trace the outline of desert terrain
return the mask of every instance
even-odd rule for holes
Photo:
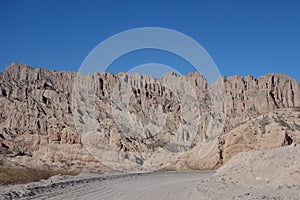
[[[83,173],[77,176],[64,176],[58,175],[42,181],[25,185],[6,186],[0,188],[3,199],[89,199],[110,199],[115,200],[124,199],[150,199],[180,200],[217,199],[298,199],[300,195],[300,153],[300,147],[290,146],[267,150],[261,150],[242,153],[236,156],[230,161],[222,167],[215,171],[196,171],[136,173],[108,173],[101,175],[87,173]]]
[[[285,75],[279,74],[270,74],[257,78],[249,76],[220,77],[215,83],[208,83],[200,73],[196,72],[181,76],[174,73],[168,73],[158,79],[147,75],[121,73],[117,74],[106,73],[85,75],[73,72],[57,72],[40,68],[36,69],[24,64],[14,63],[9,65],[4,73],[0,73],[0,168],[0,179],[6,176],[6,183],[0,186],[1,196],[6,199],[130,199],[297,199],[299,192],[300,161],[299,157],[300,117],[300,87],[297,81]],[[13,182],[6,173],[9,169],[53,171],[52,175],[75,173],[79,176],[56,175],[49,179],[50,175],[42,176],[44,180],[40,182],[12,185],[19,182]]]

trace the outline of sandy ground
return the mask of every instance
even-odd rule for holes
[[[265,199],[269,200],[294,199],[300,199],[300,145],[296,145],[269,150],[264,150],[241,153],[236,156],[229,162],[216,171],[197,171],[175,172],[159,172],[127,174],[106,174],[102,175],[85,173],[75,177],[65,176],[55,176],[49,179],[38,182],[25,185],[5,186],[0,187],[0,197],[3,199],[85,199],[116,200],[181,200],[242,199]]]
[[[0,190],[3,199],[71,199],[130,200],[137,200],[141,199],[150,200],[186,200],[190,199],[194,200],[209,199],[295,199],[299,199],[300,195],[300,187],[288,187],[266,188],[259,186],[253,186],[249,187],[231,183],[216,181],[215,172],[204,171],[198,172],[170,172],[145,174],[111,175],[81,175],[77,177],[56,176],[48,180],[30,184],[6,187],[2,187]]]
[[[57,176],[42,182],[25,185],[21,185],[9,187],[2,187],[0,190],[4,199],[16,199],[21,197],[21,199],[99,199],[103,200],[107,199],[116,200],[125,199],[123,200],[153,199],[157,200],[162,199],[190,199],[196,184],[205,180],[212,176],[214,172],[162,172],[158,173],[146,173],[130,174],[108,175],[99,175],[85,174],[78,177]]]

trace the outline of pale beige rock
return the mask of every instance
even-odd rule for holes
[[[105,73],[101,74],[97,73],[87,76],[80,75],[72,72],[56,72],[44,69],[35,69],[23,64],[13,63],[7,67],[6,72],[0,74],[0,153],[18,155],[10,159],[26,166],[73,169],[78,170],[91,169],[99,171],[107,169],[94,153],[98,147],[105,148],[114,152],[121,152],[122,157],[120,162],[127,161],[139,169],[147,169],[158,165],[155,159],[164,160],[164,154],[166,163],[158,162],[161,168],[190,169],[209,169],[216,168],[227,162],[237,153],[254,149],[268,149],[299,142],[300,113],[300,88],[298,82],[284,75],[271,74],[257,79],[251,76],[243,77],[237,76],[219,79],[217,83],[208,84],[203,76],[199,73],[192,73],[182,76],[171,73],[164,75],[160,81],[150,76],[136,74],[132,75],[124,73],[116,74]],[[75,104],[77,108],[73,109],[72,105],[74,81],[77,85],[83,84],[92,86],[87,90],[79,91]],[[89,100],[87,95],[90,91],[95,92],[95,99]],[[129,97],[121,95],[124,90],[129,93]],[[89,131],[93,131],[94,137],[90,138]],[[128,101],[128,105],[124,105],[124,99]],[[155,152],[160,152],[155,158]],[[224,113],[218,111],[224,109]],[[130,113],[130,117],[125,113]]]
[[[300,122],[299,113],[298,109],[284,109],[270,112],[251,119],[244,123],[234,128],[227,133],[215,139],[209,147],[212,147],[208,154],[204,158],[198,155],[201,150],[201,146],[194,148],[188,156],[183,156],[182,158],[186,164],[184,165],[192,168],[209,169],[216,168],[230,160],[235,155],[241,152],[260,149],[270,149],[284,146],[299,143],[300,130],[299,126]]]

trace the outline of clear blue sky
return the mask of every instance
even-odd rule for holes
[[[215,61],[222,75],[228,76],[236,74],[245,75],[252,74],[257,77],[269,73],[284,73],[300,81],[300,1],[253,0],[203,1],[159,1],[154,0],[148,1],[121,1],[110,0],[88,1],[78,0],[74,1],[38,0],[17,1],[13,0],[0,0],[0,71],[4,71],[6,66],[12,62],[22,62],[34,67],[42,67],[57,70],[77,71],[83,60],[92,49],[102,41],[113,35],[126,30],[139,27],[163,27],[179,31],[193,38],[203,46]],[[184,73],[193,71],[192,67],[177,57],[160,51],[151,50],[131,53],[122,57],[113,64],[109,70],[113,72],[125,71],[130,67],[145,63],[156,62],[171,66]]]

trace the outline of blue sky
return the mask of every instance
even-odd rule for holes
[[[84,59],[92,49],[102,41],[118,33],[129,29],[141,27],[164,27],[184,33],[197,41],[206,49],[217,65],[222,75],[228,76],[237,74],[244,75],[252,74],[257,77],[269,73],[284,73],[300,81],[300,1],[274,1],[263,0],[243,1],[239,0],[217,1],[137,1],[130,0],[126,1],[107,0],[93,1],[76,0],[46,1],[29,0],[25,1],[5,0],[0,0],[0,71],[4,71],[6,66],[12,62],[22,62],[34,67],[40,67],[57,70],[77,71]],[[107,70],[115,73],[119,71],[126,71],[135,66],[147,63],[159,63],[173,67],[181,73],[187,73],[196,70],[182,59],[172,54],[155,50],[140,50],[121,57],[112,64]]]

